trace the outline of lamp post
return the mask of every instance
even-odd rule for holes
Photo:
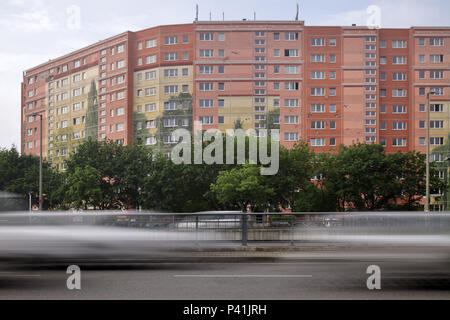
[[[427,122],[426,126],[427,128],[426,137],[427,141],[426,154],[426,197],[425,208],[424,208],[426,213],[429,213],[430,191],[430,95],[434,95],[434,91],[431,91],[427,93]]]
[[[43,201],[42,182],[42,162],[43,158],[42,157],[43,155],[42,150],[43,152],[42,145],[42,114],[36,112],[31,115],[34,117],[39,116],[40,118],[40,152],[39,171],[39,211],[42,211]]]

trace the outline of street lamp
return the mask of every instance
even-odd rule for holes
[[[39,211],[42,211],[43,201],[42,182],[42,154],[42,128],[42,114],[36,112],[31,114],[34,117],[39,116],[40,118],[40,153],[39,172]]]
[[[430,95],[434,95],[436,93],[432,91],[431,91],[427,93],[427,128],[426,137],[427,141],[426,156],[426,193],[425,212],[429,213],[430,188]]]

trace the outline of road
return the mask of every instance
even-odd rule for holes
[[[64,268],[24,268],[0,271],[0,299],[159,299],[192,300],[231,299],[236,300],[249,299],[268,300],[327,299],[450,299],[450,285],[449,268],[438,263],[410,261],[400,261],[368,259],[338,259],[327,257],[316,258],[254,259],[232,259],[224,257],[211,260],[184,262],[142,263],[111,266],[82,266],[81,277],[81,290],[68,290],[66,286],[67,275]],[[381,290],[369,291],[366,286],[367,275],[366,268],[373,264],[379,265],[382,271],[381,282]]]

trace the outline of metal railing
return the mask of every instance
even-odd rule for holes
[[[422,236],[443,235],[447,238],[450,234],[450,212],[445,212],[426,214],[422,212],[383,212],[369,213],[365,212],[343,213],[245,213],[234,211],[219,211],[188,213],[166,213],[131,211],[82,211],[80,212],[44,212],[30,213],[0,213],[0,226],[16,225],[81,225],[145,229],[184,233],[195,232],[197,240],[218,240],[239,241],[243,246],[247,246],[250,241],[287,242],[293,245],[297,242],[341,240],[345,242],[349,239],[376,236],[385,238],[402,236]]]

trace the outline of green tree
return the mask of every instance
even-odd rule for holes
[[[14,146],[9,149],[0,149],[0,190],[20,194],[27,198],[29,191],[33,191],[32,198],[33,204],[39,204],[39,157],[31,155],[20,155]],[[44,160],[43,163],[43,197],[44,199],[43,208],[56,208],[65,198],[58,192],[63,184],[63,175],[52,168],[50,164]]]
[[[247,206],[251,206],[252,210],[263,209],[269,205],[270,199],[274,194],[274,190],[266,184],[265,178],[260,173],[260,167],[253,165],[245,165],[239,168],[234,168],[228,171],[221,171],[219,174],[215,183],[211,184],[211,191],[214,192],[219,202],[225,204],[229,204],[238,207],[242,212],[246,211]]]
[[[67,181],[68,187],[67,194],[66,192],[67,199],[73,207],[78,209],[83,208],[87,210],[89,205],[95,208],[99,207],[102,200],[102,190],[100,186],[101,177],[99,172],[94,168],[88,165],[84,167],[76,167],[74,171],[68,175]]]

